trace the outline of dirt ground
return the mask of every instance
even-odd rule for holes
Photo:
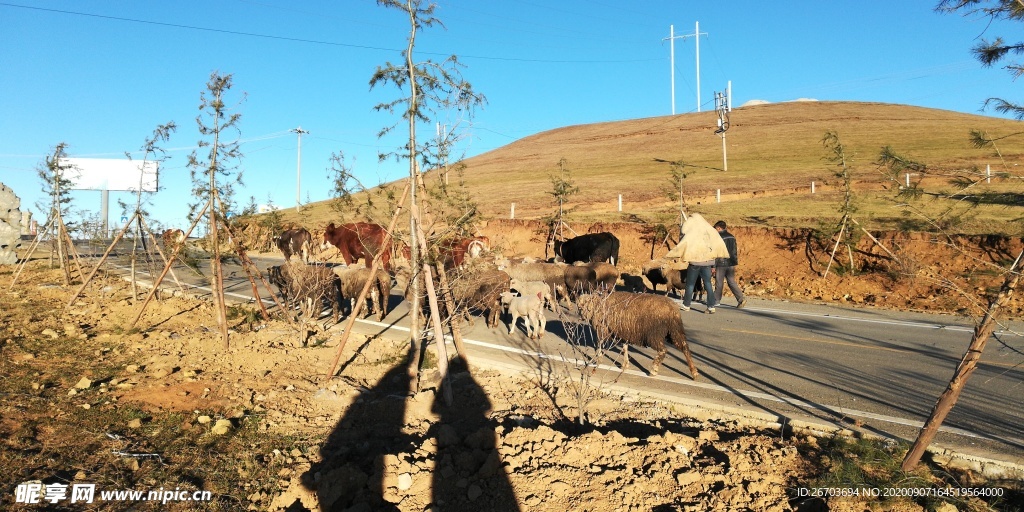
[[[778,431],[728,418],[683,413],[672,405],[625,395],[594,393],[586,406],[585,425],[579,425],[571,368],[537,375],[517,375],[455,363],[451,370],[454,401],[448,405],[439,391],[436,359],[428,354],[418,386],[412,381],[405,341],[351,338],[341,353],[338,376],[324,379],[338,349],[339,335],[321,335],[304,347],[286,321],[266,321],[241,309],[233,310],[229,349],[221,345],[211,304],[186,297],[170,297],[151,303],[133,328],[140,302],[123,279],[106,275],[95,281],[72,307],[64,308],[74,287],[63,286],[61,273],[33,260],[11,291],[12,269],[0,269],[0,335],[4,392],[0,396],[0,459],[1,505],[9,503],[18,485],[32,480],[212,490],[217,497],[212,504],[174,503],[142,509],[217,510],[477,511],[482,510],[564,511],[677,510],[940,510],[941,502],[901,500],[880,503],[859,499],[801,500],[798,489],[817,485],[836,460],[826,449],[828,435]],[[913,280],[894,272],[820,277],[821,255],[808,250],[807,235],[748,228],[734,230],[741,247],[741,279],[750,296],[964,313],[973,310],[921,270]],[[507,255],[543,255],[543,247],[522,224],[492,222],[484,233]],[[597,226],[615,232],[623,240],[622,269],[635,272],[649,255],[651,247],[623,226]],[[888,239],[904,253],[921,246],[952,274],[967,262],[941,261],[938,241]],[[1017,247],[1009,242],[977,240],[974,254],[997,260]],[[131,440],[136,451],[162,452],[162,458],[127,457],[110,435]],[[867,246],[853,257],[879,266],[879,250]],[[976,499],[951,502],[962,510],[987,509]],[[107,502],[96,510],[129,510],[128,504]],[[201,447],[192,459],[166,451]],[[208,476],[184,478],[198,467],[207,466]],[[922,485],[943,485],[924,470]],[[976,291],[994,285],[965,281]]]

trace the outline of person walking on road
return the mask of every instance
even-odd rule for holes
[[[727,258],[729,254],[725,243],[712,226],[699,214],[691,214],[683,224],[682,229],[682,237],[678,245],[664,256],[668,259],[681,259],[686,265],[685,290],[681,310],[689,311],[696,280],[701,279],[707,292],[707,313],[711,314],[715,313],[716,302],[711,280],[711,270],[717,258]]]
[[[725,244],[729,255],[725,258],[716,258],[714,271],[715,277],[714,295],[716,304],[720,304],[724,292],[723,281],[727,283],[732,293],[738,301],[737,308],[744,308],[746,302],[742,289],[736,281],[735,269],[738,264],[738,252],[736,239],[727,229],[726,221],[720,220],[714,226]]]

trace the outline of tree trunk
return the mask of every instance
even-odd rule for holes
[[[910,471],[916,466],[947,416],[956,403],[968,379],[976,368],[986,344],[996,327],[996,318],[1000,308],[1006,304],[1018,286],[1022,275],[1018,271],[1024,252],[1021,252],[1011,267],[999,293],[990,305],[982,320],[976,328],[969,346],[957,367],[946,389],[940,396],[930,415],[901,465],[901,470]]]

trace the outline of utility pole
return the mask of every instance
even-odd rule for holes
[[[720,135],[722,139],[723,163],[723,172],[728,170],[727,162],[726,141],[725,135],[730,126],[729,114],[731,111],[731,81],[729,81],[725,92],[715,92],[715,105],[718,116],[718,127],[715,133]]]
[[[692,34],[684,34],[677,36],[674,33],[674,26],[670,24],[670,36],[664,39],[670,40],[670,61],[671,83],[672,115],[675,115],[675,82],[674,78],[675,74],[674,67],[674,40],[690,37],[695,37],[696,43],[696,83],[697,105],[697,112],[701,112],[700,75],[699,40],[699,35],[707,35],[707,33],[700,33],[699,28],[699,22],[695,22],[695,32]]]
[[[296,212],[301,211],[301,139],[303,134],[308,134],[309,132],[302,129],[300,125],[298,128],[290,130],[298,135],[297,175],[296,196]]]
[[[443,180],[446,187],[449,183],[448,174],[448,163],[449,141],[447,140],[448,134],[447,124],[442,125],[439,121],[436,124],[436,132],[439,155],[444,159]]]

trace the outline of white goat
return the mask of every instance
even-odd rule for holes
[[[551,286],[541,281],[525,281],[513,278],[510,283],[510,288],[517,291],[523,296],[533,296],[540,292],[542,300],[551,311],[555,311],[555,307],[556,303],[552,295]]]
[[[501,297],[501,303],[511,315],[511,321],[509,325],[509,334],[513,333],[518,318],[523,317],[527,335],[532,339],[539,339],[545,330],[546,324],[546,319],[542,311],[543,307],[542,293],[526,296],[518,296],[510,292],[502,292]]]

